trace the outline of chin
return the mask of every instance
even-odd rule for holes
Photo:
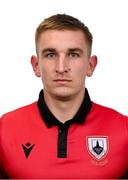
[[[65,87],[61,87],[63,88],[58,88],[53,90],[52,92],[53,96],[57,98],[58,99],[63,99],[64,100],[69,99],[74,95],[74,91],[72,89]]]

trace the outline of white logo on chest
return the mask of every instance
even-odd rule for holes
[[[98,160],[99,160],[105,156],[107,154],[108,150],[108,138],[106,137],[87,137],[87,143],[88,149],[90,154]]]

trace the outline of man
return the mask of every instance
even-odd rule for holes
[[[128,171],[128,131],[127,126],[128,118],[125,116],[109,108],[101,106],[91,101],[87,90],[85,87],[86,76],[91,77],[97,64],[97,56],[91,56],[92,39],[92,35],[84,24],[77,19],[68,15],[62,14],[57,14],[46,19],[38,26],[35,37],[36,43],[36,48],[37,56],[31,56],[31,63],[36,76],[41,77],[43,84],[43,90],[41,90],[38,101],[34,103],[3,115],[0,121],[0,155],[1,177],[5,178],[31,178],[54,179],[91,179],[95,178],[100,179],[112,179],[125,178]]]

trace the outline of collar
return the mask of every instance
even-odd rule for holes
[[[63,123],[58,120],[51,112],[45,102],[44,99],[43,88],[40,92],[39,97],[37,104],[39,111],[43,120],[48,128],[50,128],[50,127],[55,125],[60,126],[63,124]],[[85,95],[82,103],[78,111],[75,116],[71,119],[65,122],[64,124],[66,125],[70,125],[75,123],[79,123],[80,124],[84,123],[87,116],[90,111],[92,106],[92,101],[91,103],[90,97],[88,93],[88,91],[85,87]]]

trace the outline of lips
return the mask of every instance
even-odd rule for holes
[[[73,80],[67,79],[56,79],[53,81],[58,82],[71,82]]]

